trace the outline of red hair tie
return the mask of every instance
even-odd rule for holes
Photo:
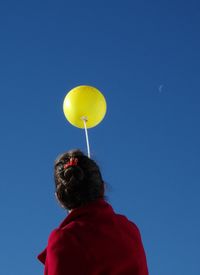
[[[64,169],[68,169],[66,168],[73,166],[77,166],[78,160],[77,158],[70,158],[70,161],[65,164],[64,165]]]

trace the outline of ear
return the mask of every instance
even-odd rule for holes
[[[54,194],[56,198],[57,202],[58,200],[57,192],[54,193]]]
[[[101,195],[104,196],[106,187],[104,180],[102,183],[104,184],[102,184]]]
[[[56,191],[55,193],[54,193],[57,201],[60,207],[64,208],[65,210],[65,208],[61,203],[58,198],[57,193]]]

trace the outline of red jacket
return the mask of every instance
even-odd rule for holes
[[[53,230],[49,237],[46,249],[38,255],[38,259],[45,265],[44,275],[148,275],[146,259],[139,231],[136,225],[130,221],[123,215],[116,214],[110,204],[101,198],[91,202],[86,205],[79,208],[75,209],[68,215],[57,229]]]

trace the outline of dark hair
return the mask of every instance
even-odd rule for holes
[[[64,208],[71,209],[79,207],[87,203],[95,200],[99,198],[104,198],[104,183],[98,166],[95,161],[89,158],[78,149],[76,150],[72,150],[62,154],[57,158],[55,162],[54,173],[56,192],[57,197],[59,201]],[[64,167],[72,158],[77,158],[77,165],[74,166]]]

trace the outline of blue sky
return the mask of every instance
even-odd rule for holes
[[[4,1],[0,5],[0,82],[1,162],[0,207],[1,221],[1,273],[7,275],[30,275],[43,274],[43,267],[36,259],[37,254],[45,247],[48,236],[52,229],[58,226],[67,213],[59,207],[54,197],[53,162],[58,154],[72,148],[80,148],[86,152],[84,132],[72,126],[66,121],[62,112],[62,104],[65,94],[72,88],[81,84],[93,85],[103,92],[107,101],[108,111],[104,120],[98,127],[89,130],[92,157],[100,164],[104,178],[107,183],[107,194],[109,201],[117,212],[124,214],[138,225],[141,231],[147,256],[150,274],[177,275],[200,274],[199,252],[200,232],[199,210],[200,206],[199,194],[200,190],[200,128],[200,84],[199,80],[200,64],[200,6],[199,1],[65,1]]]

